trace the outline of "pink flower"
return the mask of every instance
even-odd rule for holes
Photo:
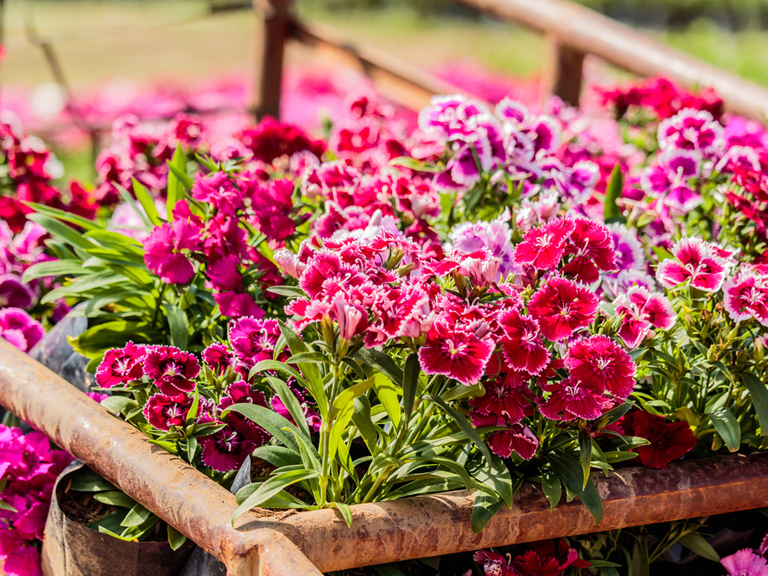
[[[724,300],[724,306],[730,317],[737,322],[754,318],[763,325],[768,327],[768,276],[746,266],[742,266],[738,274],[726,281],[723,286]]]
[[[663,285],[669,288],[673,288],[689,280],[692,287],[707,292],[715,292],[719,290],[730,267],[730,262],[716,255],[711,245],[698,238],[683,238],[676,243],[672,249],[673,259],[668,259],[660,262],[657,268],[656,278]]]
[[[574,331],[587,326],[593,321],[597,313],[598,299],[596,295],[568,280],[561,278],[554,278],[541,288],[533,295],[528,303],[528,311],[531,316],[538,320],[542,334],[550,340],[558,341],[572,336]]]
[[[238,469],[258,445],[242,436],[235,429],[228,425],[214,434],[200,439],[201,457],[204,464],[214,470],[221,472],[225,472]]]
[[[580,218],[575,220],[575,227],[567,241],[564,253],[566,257],[573,255],[571,260],[561,268],[561,273],[571,277],[584,284],[592,284],[599,279],[600,271],[607,272],[613,271],[617,268],[616,255],[611,235],[608,229],[601,224],[590,220]]]
[[[558,383],[546,385],[545,390],[550,393],[549,398],[545,401],[540,401],[539,409],[544,416],[550,419],[565,421],[581,418],[587,420],[593,420],[599,418],[610,404],[608,399],[596,393],[586,385],[580,382],[567,379]]]
[[[276,320],[263,320],[252,317],[244,317],[239,319],[231,321],[228,328],[229,336],[229,341],[237,357],[242,363],[250,368],[263,360],[269,360],[273,359],[274,350],[280,335],[279,325]]]
[[[728,576],[768,576],[768,563],[766,559],[749,549],[744,549],[722,559],[721,564],[726,569]]]
[[[505,425],[517,423],[525,417],[533,414],[532,405],[532,394],[528,388],[525,376],[519,373],[509,373],[503,377],[497,377],[484,383],[485,392],[483,396],[473,397],[469,402],[472,409],[472,419],[477,415],[487,416],[492,415],[499,419],[495,425]]]
[[[194,390],[196,384],[193,379],[199,374],[200,368],[197,358],[192,354],[174,347],[166,346],[147,346],[144,361],[144,373],[150,378],[163,394],[174,396],[180,394],[185,394]]]
[[[575,222],[570,219],[557,219],[543,226],[527,230],[522,243],[517,246],[514,257],[515,261],[519,264],[528,264],[539,270],[548,270],[556,267],[565,251],[565,243],[568,237],[575,229]]]
[[[634,386],[635,365],[629,355],[608,337],[604,335],[595,335],[573,343],[570,347],[564,364],[570,371],[571,379],[582,384],[598,394],[608,390],[615,398],[624,399],[630,395]]]
[[[472,385],[478,382],[483,375],[485,366],[493,352],[494,346],[490,340],[478,338],[474,333],[462,329],[457,326],[449,326],[443,322],[436,321],[429,333],[425,345],[420,348],[418,355],[422,369],[427,374],[441,374],[457,380],[466,385]]]
[[[623,322],[618,334],[629,349],[636,349],[649,333],[652,327],[665,330],[671,328],[675,321],[676,316],[671,303],[665,296],[659,293],[651,293],[642,286],[632,286],[625,294],[621,294],[615,301],[616,313],[622,317]]]
[[[24,311],[17,308],[6,308],[0,310],[0,336],[24,352],[30,351],[42,338],[44,334],[44,330],[41,324]]]
[[[499,324],[503,331],[503,336],[499,342],[505,359],[510,367],[533,374],[538,374],[549,362],[550,354],[541,340],[538,321],[526,315],[521,315],[517,310],[508,310],[503,312],[499,318]]]
[[[155,228],[144,243],[145,253],[144,259],[147,267],[155,273],[165,282],[169,284],[184,284],[190,281],[194,276],[195,270],[192,264],[183,251],[194,251],[202,249],[198,228],[187,220],[179,219],[172,224],[167,223]]]
[[[30,288],[22,282],[20,277],[14,274],[0,275],[0,308],[10,307],[19,308],[28,308],[32,305],[34,295]]]
[[[233,364],[233,357],[229,350],[224,344],[218,343],[213,343],[203,350],[202,355],[203,360],[213,373],[219,375],[223,375]]]
[[[644,192],[653,197],[660,199],[663,204],[682,212],[688,211],[696,207],[702,200],[700,194],[694,190],[690,183],[691,179],[699,176],[699,156],[694,152],[683,150],[670,150],[659,155],[657,164],[649,166],[643,171],[641,179],[641,186]]]
[[[178,394],[180,395],[170,396],[163,394],[155,394],[149,398],[143,410],[143,412],[149,423],[156,428],[162,430],[170,430],[172,426],[184,426],[186,417],[192,404],[192,400],[189,396]]]
[[[696,110],[687,107],[674,116],[664,120],[658,126],[658,139],[660,148],[664,151],[678,149],[697,151],[708,157],[715,157],[720,155],[724,152],[723,126],[715,120],[711,114],[705,110]]]
[[[100,388],[111,388],[115,386],[122,386],[141,379],[144,374],[143,362],[146,351],[145,346],[137,346],[129,341],[122,349],[112,349],[107,351],[97,370],[95,378]]]
[[[534,456],[539,443],[538,437],[523,423],[516,423],[508,426],[507,429],[493,432],[487,440],[487,443],[492,452],[503,458],[509,458],[513,451],[525,460],[529,460]],[[478,427],[498,425],[494,415],[487,416],[477,414],[473,416],[473,424]]]
[[[260,318],[265,315],[265,311],[258,305],[250,294],[242,292],[228,291],[213,294],[214,301],[218,304],[222,316],[235,319],[248,316],[251,317]]]
[[[253,198],[252,209],[254,210],[259,230],[271,240],[282,241],[292,235],[295,230],[296,224],[290,216],[293,206],[292,197],[295,185],[291,179],[281,179],[270,182],[268,186],[262,187]]]

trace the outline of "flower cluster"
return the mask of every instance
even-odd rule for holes
[[[483,576],[535,576],[544,575],[559,576],[564,573],[566,569],[579,570],[591,566],[590,562],[580,558],[576,549],[570,547],[566,539],[561,539],[556,542],[552,540],[537,542],[527,545],[527,550],[513,557],[488,550],[479,551],[474,554],[473,559],[483,569]],[[469,571],[466,576],[470,576],[473,571]]]
[[[54,483],[58,475],[72,460],[66,452],[52,448],[47,438],[38,432],[22,433],[20,429],[0,425],[0,505],[0,559],[5,574],[29,576],[41,574],[39,551],[36,545],[42,537]]]

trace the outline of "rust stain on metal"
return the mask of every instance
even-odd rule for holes
[[[322,572],[503,545],[763,507],[768,489],[768,454],[730,455],[673,464],[665,470],[627,468],[606,476],[594,477],[604,503],[605,517],[598,527],[585,507],[576,501],[559,505],[552,513],[540,489],[526,484],[516,495],[514,508],[502,510],[479,535],[470,530],[472,494],[457,492],[352,507],[354,522],[349,529],[335,510],[325,510],[269,517],[246,513],[233,528],[229,520],[237,505],[232,494],[174,456],[148,442],[145,436],[111,414],[60,378],[0,339],[0,403],[49,436],[57,443],[225,563],[230,575],[317,576]]]

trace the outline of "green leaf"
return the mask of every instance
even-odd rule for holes
[[[318,473],[313,470],[292,470],[292,471],[276,474],[260,484],[258,488],[250,494],[236,510],[233,514],[231,519],[232,523],[241,515],[247,511],[262,504],[270,498],[276,495],[289,486],[302,481],[318,477]]]
[[[681,537],[678,541],[680,544],[699,556],[715,562],[720,562],[720,557],[718,554],[708,541],[701,535],[697,533],[691,533]]]
[[[330,507],[338,509],[348,527],[351,527],[353,518],[352,515],[352,511],[350,506],[344,503],[338,502],[330,502],[329,505]]]
[[[748,390],[760,425],[761,435],[768,436],[768,387],[752,374],[746,372],[741,374],[742,381]]]
[[[301,288],[294,286],[273,286],[267,288],[266,291],[286,297],[293,298],[302,298],[307,297],[305,293]]]
[[[583,480],[583,484],[582,489],[586,488],[587,483],[589,480],[592,456],[592,440],[588,434],[582,430],[579,433],[580,462],[582,470]]]
[[[305,376],[306,386],[316,403],[321,416],[323,419],[327,417],[329,409],[329,404],[322,377],[318,368],[311,364],[306,364],[302,366],[302,372]],[[306,353],[310,351],[306,344],[297,333],[280,320],[278,320],[279,325],[282,335],[285,339],[292,354]]]
[[[389,166],[403,167],[414,171],[434,173],[440,172],[441,168],[438,166],[433,164],[429,164],[408,156],[395,157],[388,162]]]
[[[186,536],[181,533],[168,523],[167,525],[167,536],[169,544],[172,550],[176,551],[183,546],[187,539]]]
[[[266,379],[289,412],[297,426],[308,439],[312,435],[307,424],[304,412],[296,396],[280,378],[268,377]]]
[[[77,215],[41,204],[24,202],[27,205],[31,207],[35,212],[52,217],[56,219],[71,223],[86,230],[96,229],[99,228],[98,224],[92,221]]]
[[[173,210],[177,202],[184,197],[184,182],[186,174],[186,156],[180,144],[176,149],[171,160],[167,162],[169,168],[166,206],[169,219],[172,219]]]
[[[562,496],[562,483],[558,476],[551,471],[546,470],[542,472],[542,489],[550,505],[550,510],[554,510]]]
[[[86,249],[94,247],[93,243],[76,230],[60,221],[44,214],[37,213],[28,215],[28,219],[42,226],[53,236],[61,239],[74,246]]]
[[[115,415],[119,415],[129,408],[134,408],[138,406],[138,403],[133,399],[121,396],[110,396],[102,400],[100,404]]]
[[[721,407],[707,413],[715,429],[731,452],[735,452],[739,450],[741,439],[741,428],[736,418],[729,408]]]
[[[294,429],[298,432],[293,424],[270,408],[248,403],[241,403],[230,406],[222,416],[223,419],[228,411],[236,411],[263,428],[286,447],[291,449],[295,452],[299,451],[298,445],[293,436],[285,432],[283,428]]]
[[[492,518],[496,514],[503,508],[505,504],[504,500],[499,497],[495,497],[485,492],[477,492],[473,504],[471,515],[471,530],[476,534],[482,530]]]
[[[186,313],[176,306],[166,301],[163,305],[170,331],[170,342],[172,346],[176,346],[182,350],[186,350],[189,339],[189,324]]]
[[[626,218],[624,218],[620,209],[617,204],[617,200],[622,196],[624,180],[620,165],[618,162],[613,169],[609,182],[606,189],[604,211],[604,219],[605,223],[616,222],[626,223]]]
[[[152,514],[153,513],[141,505],[137,503],[131,509],[122,521],[120,526],[127,527],[132,527],[141,525],[149,519]]]
[[[297,465],[301,464],[301,459],[299,454],[295,451],[282,446],[265,445],[256,448],[252,454],[253,458],[259,458],[278,468],[290,465]]]
[[[462,431],[478,448],[485,458],[490,469],[492,461],[492,457],[489,449],[476,430],[464,416],[446,403],[439,397],[434,395],[427,396],[434,402],[438,404],[457,424]]]
[[[343,410],[354,401],[354,399],[359,397],[366,393],[372,386],[374,382],[374,378],[372,377],[362,382],[360,382],[343,390],[334,400],[329,416],[329,420],[333,422]]]
[[[410,353],[407,358],[404,366],[402,386],[403,390],[403,411],[405,422],[409,422],[413,408],[417,390],[420,371],[420,364],[416,353]]]
[[[89,469],[81,469],[72,479],[70,485],[70,489],[75,491],[88,492],[115,491],[116,487],[112,484],[94,472]]]
[[[352,417],[353,421],[370,452],[374,454],[378,446],[378,433],[376,425],[372,422],[371,415],[371,408],[370,404],[365,396],[361,396],[355,400]]]
[[[36,279],[53,276],[60,276],[79,275],[83,273],[83,267],[82,263],[78,261],[61,260],[42,262],[33,265],[23,272],[22,282],[27,283]]]
[[[402,392],[386,375],[377,372],[374,376],[374,381],[373,388],[376,396],[386,412],[395,427],[398,427],[401,419],[401,408],[399,400],[399,391]]]
[[[389,355],[383,352],[374,349],[362,348],[356,353],[356,358],[365,364],[379,371],[384,374],[393,382],[403,382],[403,372]]]
[[[93,498],[98,501],[109,505],[131,509],[137,504],[134,500],[119,490],[114,490],[110,491],[94,493]]]
[[[13,513],[17,513],[18,511],[16,508],[9,504],[1,500],[0,501],[0,510],[3,510],[8,511]]]
[[[156,207],[154,200],[144,186],[134,178],[132,178],[134,193],[148,219],[153,226],[162,226],[162,221]]]
[[[587,482],[585,488],[581,466],[577,461],[563,454],[552,452],[546,456],[547,461],[549,462],[554,472],[568,489],[578,496],[590,512],[595,520],[598,525],[603,516],[603,509],[600,497],[591,479]]]

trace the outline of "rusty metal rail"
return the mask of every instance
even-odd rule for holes
[[[768,453],[748,456],[731,455],[675,464],[664,470],[628,468],[595,480],[604,503],[605,517],[598,527],[584,506],[576,502],[559,505],[552,513],[540,489],[528,484],[516,495],[514,508],[502,510],[479,535],[470,531],[471,496],[462,491],[352,507],[354,523],[349,529],[334,510],[275,514],[245,514],[233,528],[228,521],[237,505],[232,494],[169,453],[149,443],[144,435],[112,415],[52,372],[0,339],[0,403],[36,428],[220,560],[232,576],[318,576],[322,572],[510,544],[763,507],[768,503]],[[43,548],[44,563],[54,561]]]
[[[578,104],[583,80],[583,62],[586,55],[594,55],[614,65],[641,76],[666,76],[689,88],[712,87],[719,93],[729,111],[762,120],[768,116],[768,89],[698,59],[585,7],[566,0],[456,0],[461,3],[500,20],[524,26],[547,36],[551,45],[551,61],[545,75],[546,93],[557,95],[570,104]],[[257,49],[255,92],[252,108],[258,117],[279,114],[282,63],[285,43],[292,38],[332,58],[358,68],[368,75],[385,95],[406,106],[417,109],[427,104],[431,95],[457,92],[455,88],[410,64],[363,46],[351,46],[321,27],[300,22],[290,12],[290,0],[253,0],[254,10],[262,16]]]

